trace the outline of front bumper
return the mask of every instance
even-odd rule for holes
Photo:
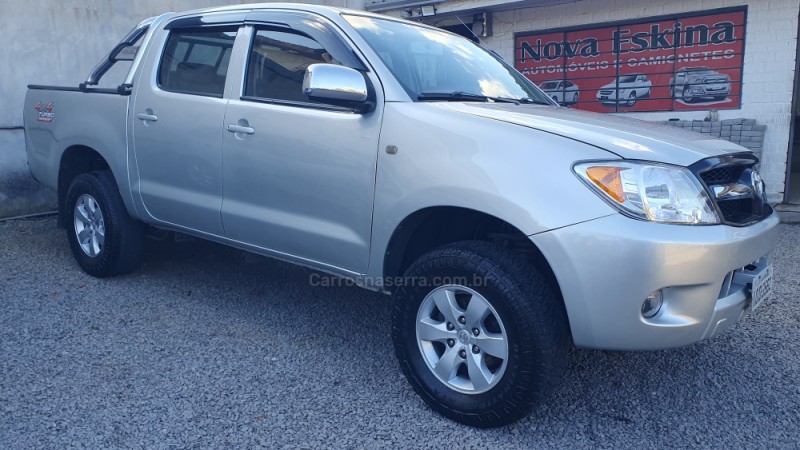
[[[598,102],[606,104],[607,103],[615,103],[627,101],[629,99],[620,97],[619,92],[613,91],[608,94],[603,94],[598,91],[596,98]]]
[[[778,216],[774,213],[767,218],[748,227],[671,225],[636,220],[617,214],[529,237],[548,260],[559,283],[567,310],[575,346],[613,350],[651,350],[682,346],[718,335],[738,321],[749,308],[751,298],[747,281],[768,265],[768,254],[773,248],[777,239]],[[665,303],[655,317],[648,319],[641,316],[642,301],[652,292],[662,288]]]
[[[713,89],[709,87],[700,85],[697,89],[690,90],[690,95],[697,97],[705,97],[728,96],[730,93],[730,86],[720,89]]]

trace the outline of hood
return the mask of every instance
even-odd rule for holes
[[[626,159],[637,159],[686,166],[705,158],[725,154],[744,152],[748,150],[730,142],[656,123],[606,114],[594,113],[567,108],[536,105],[519,105],[500,103],[476,103],[439,102],[430,104],[460,112],[518,125],[554,134],[589,144],[608,151]]]

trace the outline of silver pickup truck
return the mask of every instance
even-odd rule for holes
[[[776,241],[778,219],[766,201],[754,154],[729,142],[632,120],[562,108],[497,56],[457,36],[432,27],[362,12],[295,4],[235,6],[163,15],[141,22],[77,88],[29,86],[24,111],[28,161],[34,178],[58,191],[59,217],[80,268],[100,278],[135,270],[143,256],[143,240],[148,227],[185,233],[306,266],[393,296],[392,332],[397,357],[410,384],[433,409],[455,420],[480,427],[504,425],[528,414],[559,380],[570,346],[619,350],[651,350],[685,345],[720,334],[770,295],[772,270],[768,257]],[[100,78],[119,63],[131,66],[117,87],[99,88]]]

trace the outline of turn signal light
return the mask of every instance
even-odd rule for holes
[[[600,166],[586,168],[586,174],[590,180],[613,199],[620,203],[625,201],[621,178],[620,175],[621,169],[617,167]]]

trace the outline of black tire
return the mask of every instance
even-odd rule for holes
[[[460,423],[478,427],[495,427],[509,424],[529,414],[536,405],[542,402],[560,379],[565,366],[570,340],[566,313],[558,290],[548,282],[544,276],[516,254],[502,247],[487,242],[465,241],[444,246],[421,257],[405,273],[406,284],[397,288],[393,295],[393,340],[396,354],[405,375],[417,393],[437,412]],[[501,376],[488,391],[479,393],[463,393],[447,385],[437,377],[427,363],[417,339],[417,315],[427,295],[437,288],[433,281],[443,282],[457,277],[469,280],[468,286],[491,304],[505,327],[508,346],[508,356]],[[474,280],[486,280],[478,284]]]
[[[714,96],[713,99],[717,101],[720,101],[725,99],[728,97],[725,95],[721,95],[723,96]]]
[[[684,88],[681,94],[682,96],[683,101],[688,104],[689,103],[694,103],[696,99],[695,97],[692,97],[692,95],[688,93],[689,91],[687,87],[684,87]]]
[[[78,175],[72,182],[67,192],[65,203],[65,214],[68,239],[74,256],[80,267],[87,273],[96,277],[107,277],[131,272],[139,266],[142,260],[144,239],[144,225],[130,217],[126,209],[111,171],[96,171]],[[104,238],[101,246],[91,249],[95,255],[91,255],[81,247],[78,237],[78,227],[76,217],[76,208],[79,202],[85,203],[87,199],[93,200],[100,212]]]
[[[635,105],[637,102],[637,96],[636,91],[633,91],[629,96],[627,102],[627,106],[630,107],[635,106]]]

